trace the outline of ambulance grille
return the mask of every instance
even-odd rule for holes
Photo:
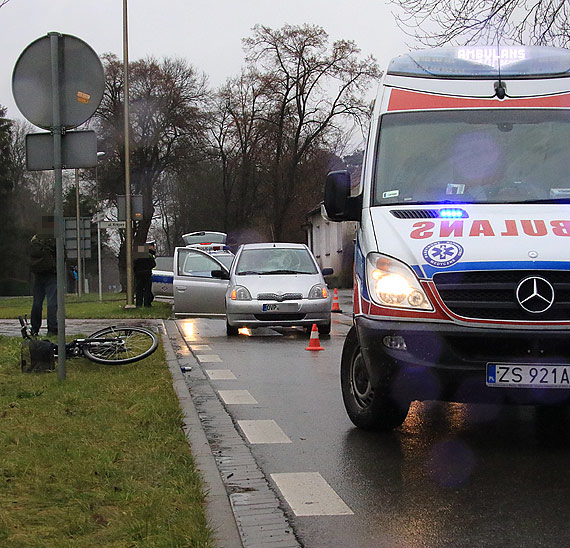
[[[395,217],[401,219],[412,219],[435,218],[439,218],[439,210],[433,209],[409,210],[391,210],[390,213]]]
[[[507,271],[480,271],[436,273],[433,278],[438,292],[447,307],[457,315],[467,318],[498,320],[555,321],[570,320],[570,271],[509,270]],[[519,283],[528,276],[537,276],[548,280],[554,289],[554,302],[550,308],[542,313],[530,313],[524,310],[518,303],[516,299],[516,290]]]

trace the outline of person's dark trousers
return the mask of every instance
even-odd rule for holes
[[[48,331],[55,333],[57,332],[57,277],[55,273],[34,273],[33,294],[33,303],[31,313],[31,323],[32,331],[38,333],[42,323],[42,315],[43,301],[47,296],[47,321]]]
[[[137,272],[135,275],[135,303],[137,307],[143,306],[151,306],[152,298],[152,272]]]

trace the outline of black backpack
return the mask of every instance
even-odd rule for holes
[[[33,373],[50,372],[55,370],[55,361],[54,350],[55,344],[48,340],[35,340],[23,340],[21,351],[21,371],[27,373]]]

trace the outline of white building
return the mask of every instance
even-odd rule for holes
[[[333,275],[327,278],[329,287],[345,288],[352,287],[353,277],[354,241],[357,222],[332,222],[325,219],[322,214],[322,204],[307,214],[307,223],[305,227],[307,231],[307,244],[315,256],[321,268],[331,267],[334,271]]]

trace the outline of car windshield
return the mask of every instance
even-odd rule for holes
[[[570,201],[570,112],[549,110],[478,110],[396,113],[385,114],[382,120],[375,174],[373,205],[440,203],[494,203]]]
[[[303,248],[285,248],[277,247],[272,248],[244,249],[240,255],[236,270],[236,275],[251,275],[258,274],[262,275],[281,274],[313,274],[317,273],[317,268],[309,252]]]

